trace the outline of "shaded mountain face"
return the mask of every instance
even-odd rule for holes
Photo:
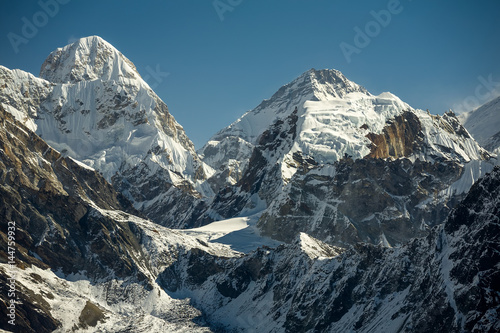
[[[1,134],[2,155],[0,177],[2,179],[1,212],[3,218],[8,221],[15,221],[18,229],[18,245],[29,251],[36,253],[39,259],[51,267],[59,267],[64,274],[76,273],[80,270],[90,271],[95,278],[108,275],[108,269],[112,269],[118,277],[134,275],[133,265],[125,259],[116,262],[117,266],[105,267],[88,259],[88,247],[103,248],[96,255],[119,255],[115,251],[120,249],[107,247],[111,238],[118,243],[122,243],[140,253],[137,242],[128,227],[116,228],[112,226],[113,222],[99,215],[95,209],[120,210],[130,213],[137,213],[128,200],[114,190],[96,171],[69,157],[65,157],[50,147],[39,137],[28,129],[16,122],[10,114],[0,109],[3,126]],[[117,230],[112,235],[109,230]],[[96,261],[106,261],[103,257]],[[102,234],[103,229],[109,231]]]
[[[58,328],[63,331],[96,330],[113,331],[130,330],[136,332],[165,331],[173,332],[191,330],[195,332],[207,332],[202,320],[193,322],[201,313],[183,300],[172,300],[155,281],[159,273],[187,251],[198,247],[201,252],[225,258],[239,254],[222,245],[202,244],[196,239],[171,231],[140,217],[131,203],[114,189],[97,171],[51,148],[38,136],[0,107],[0,213],[3,223],[0,232],[0,245],[2,249],[13,248],[14,264],[10,265],[10,251],[0,251],[0,279],[5,287],[15,278],[17,298],[15,327],[7,323],[7,307],[2,305],[0,327],[18,332],[51,332]],[[0,294],[2,304],[10,304],[9,288],[2,288]],[[14,246],[8,236],[7,220],[15,224]]]
[[[204,205],[199,198],[211,195],[210,187],[204,183],[212,170],[200,160],[192,143],[170,113],[166,105],[141,78],[134,65],[110,44],[97,36],[85,38],[51,53],[42,66],[39,79],[25,72],[0,67],[0,103],[19,120],[35,131],[48,143],[66,156],[70,156],[101,172],[106,179],[132,202],[136,208],[158,223],[181,226],[190,221],[197,205]],[[172,201],[184,202],[184,205],[173,206]]]
[[[451,208],[463,197],[474,181],[494,167],[488,152],[479,146],[451,112],[438,116],[414,109],[389,92],[375,97],[358,85],[350,81],[338,71],[312,69],[283,87],[272,97],[214,136],[200,152],[205,162],[215,168],[216,174],[208,181],[217,193],[208,211],[208,215],[226,218],[258,211],[262,212],[258,225],[264,234],[289,243],[302,231],[331,244],[342,246],[360,241],[390,245],[400,244],[428,232],[429,227],[442,223]]]
[[[10,114],[0,109],[2,124],[0,128],[1,159],[0,177],[2,181],[0,200],[0,210],[4,223],[11,221],[15,222],[15,256],[18,270],[34,265],[44,269],[50,268],[59,269],[64,275],[85,271],[92,278],[103,278],[109,275],[111,271],[118,277],[134,279],[144,281],[145,277],[137,267],[136,258],[130,255],[135,252],[139,260],[143,255],[135,235],[126,224],[118,228],[115,222],[97,213],[96,208],[111,209],[134,210],[129,202],[119,194],[94,170],[82,167],[80,163],[62,155],[51,148],[35,134],[14,120]],[[17,311],[17,329],[26,332],[50,332],[59,326],[60,322],[51,314],[49,305],[35,290],[31,291],[21,283],[18,295],[22,301],[23,311]],[[2,227],[1,234],[2,248],[7,249],[7,231]],[[2,287],[2,301],[8,304],[7,290]],[[5,265],[2,269],[2,279],[9,277]],[[2,252],[2,263],[7,262],[6,252]],[[1,326],[7,329],[9,325]]]
[[[477,109],[460,115],[459,118],[460,120],[474,138],[486,149],[495,154],[500,153],[500,96],[486,103]]]
[[[500,293],[499,253],[500,237],[500,167],[496,168],[473,186],[466,198],[454,208],[444,224],[433,229],[426,237],[413,239],[399,248],[389,248],[363,243],[344,249],[333,247],[301,233],[293,242],[274,249],[262,248],[244,257],[222,262],[214,258],[204,257],[194,252],[166,269],[160,276],[161,283],[167,290],[191,297],[194,302],[217,329],[268,332],[495,332],[500,329],[499,305]],[[202,262],[209,266],[200,277],[195,267]]]

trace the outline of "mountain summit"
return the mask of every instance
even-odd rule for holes
[[[254,109],[248,112],[228,127],[222,130],[215,135],[211,140],[218,140],[232,134],[237,134],[244,140],[254,143],[257,137],[276,119],[282,119],[289,115],[297,105],[300,109],[306,101],[328,101],[338,98],[342,98],[351,93],[358,93],[368,96],[372,96],[363,87],[347,79],[339,70],[327,69],[320,70],[310,69],[291,82],[283,86],[270,98],[263,101]]]
[[[108,42],[97,36],[82,38],[73,43],[61,48],[56,49],[47,58],[41,68],[40,77],[54,83],[74,83],[82,81],[105,80],[111,80],[119,78],[138,79],[140,76],[134,64]]]

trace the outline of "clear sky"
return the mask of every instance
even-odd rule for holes
[[[374,94],[390,91],[412,106],[440,114],[450,108],[465,109],[486,101],[498,93],[500,84],[500,0],[452,1],[420,0],[367,0],[363,1],[333,0],[236,0],[117,1],[73,0],[10,1],[1,0],[0,5],[0,64],[12,69],[19,68],[37,75],[44,60],[51,51],[81,37],[98,35],[112,44],[134,63],[141,74],[167,104],[172,113],[199,149],[218,130],[228,125],[248,110],[252,109],[282,86],[310,68],[332,68],[340,70],[351,80],[365,87]]]

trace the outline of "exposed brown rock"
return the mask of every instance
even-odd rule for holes
[[[380,158],[384,159],[390,157],[396,158],[409,156],[417,150],[423,139],[422,126],[417,116],[412,111],[405,111],[400,116],[396,116],[392,121],[388,122],[381,134],[370,133],[365,136],[372,142],[371,151],[365,158]]]

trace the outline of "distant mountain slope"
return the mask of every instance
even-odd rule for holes
[[[203,205],[199,198],[213,195],[205,180],[213,171],[199,159],[192,143],[170,113],[166,105],[141,78],[134,65],[110,44],[98,37],[94,36],[81,39],[69,45],[52,52],[42,66],[39,79],[25,72],[0,67],[0,103],[10,112],[42,136],[45,141],[65,155],[71,156],[97,170],[121,192],[131,200],[136,208],[161,224],[182,226],[191,221],[197,205]]]
[[[460,115],[459,119],[475,139],[486,149],[496,154],[500,154],[500,96],[486,103],[477,109]]]

